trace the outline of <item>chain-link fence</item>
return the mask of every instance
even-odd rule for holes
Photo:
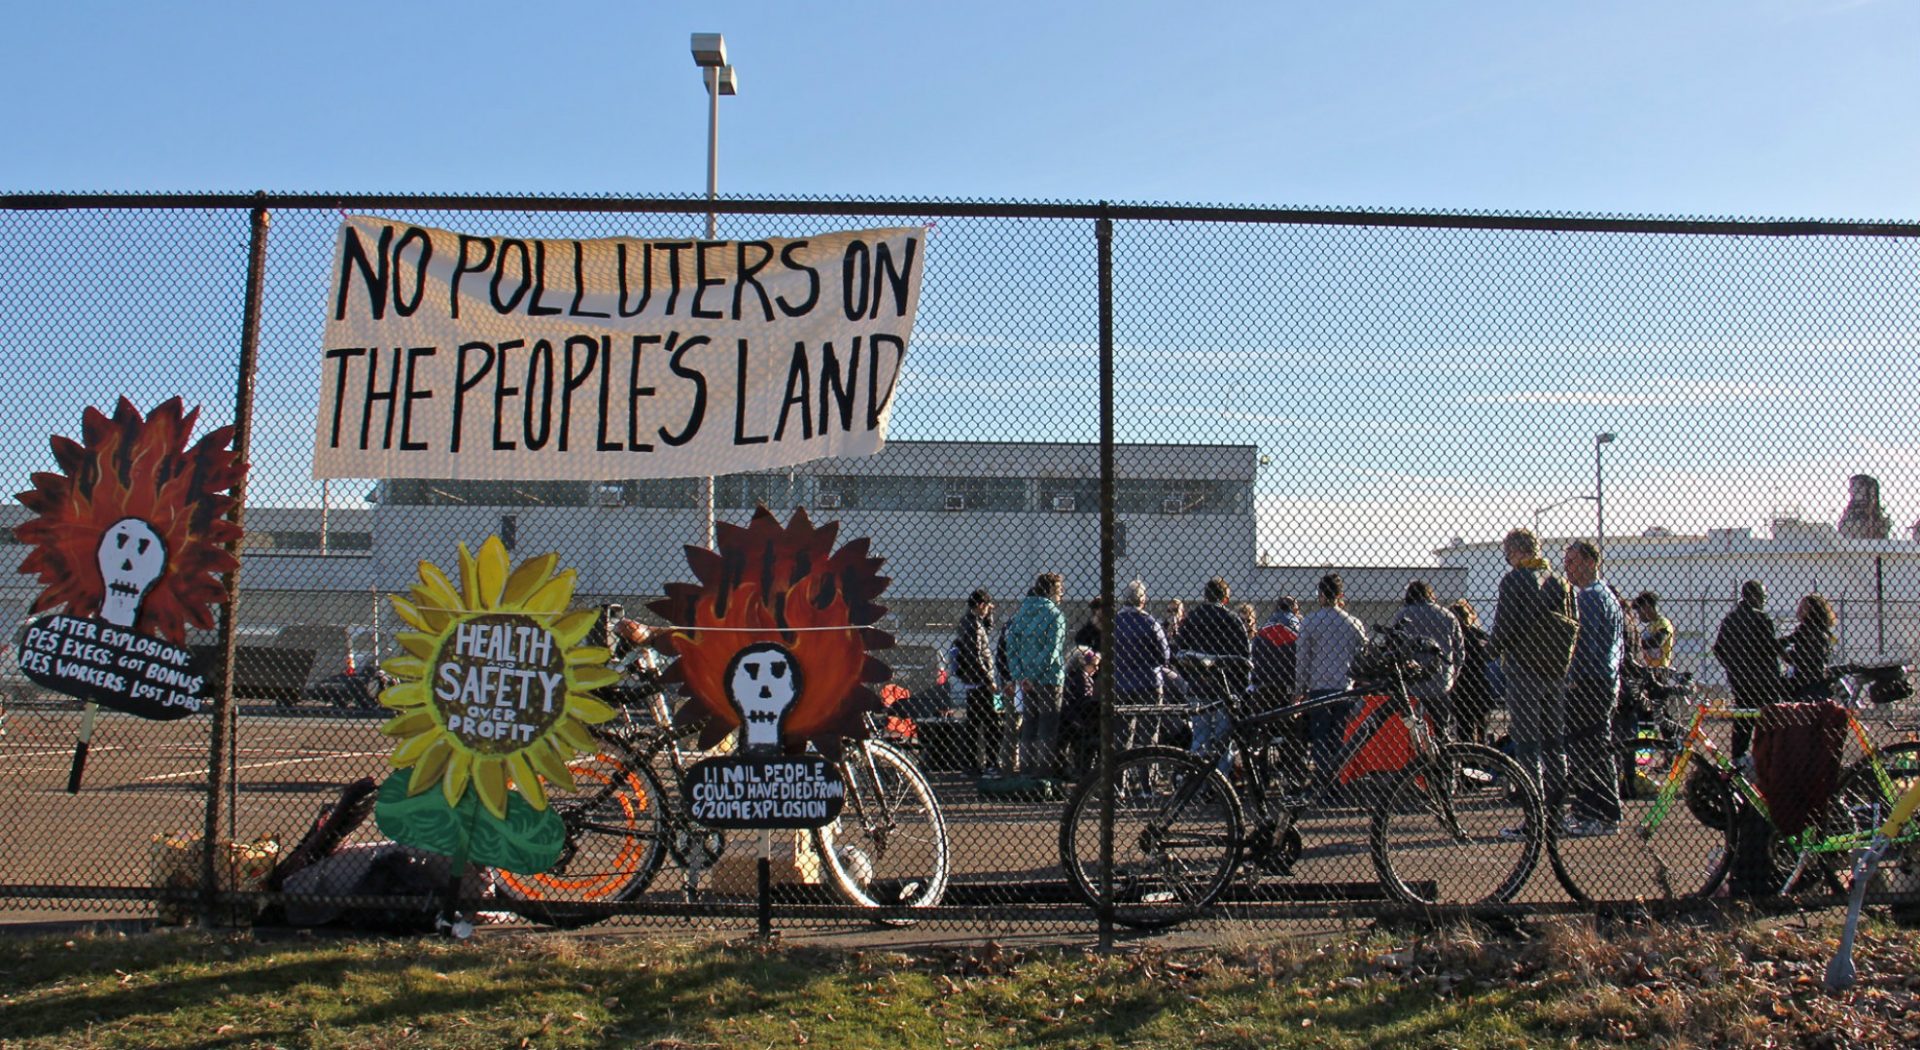
[[[712,479],[716,521],[803,510],[884,557],[888,745],[851,776],[889,812],[882,825],[770,836],[771,898],[782,923],[903,915],[988,932],[1106,918],[1141,924],[1420,909],[1461,902],[1555,908],[1778,891],[1826,902],[1848,879],[1850,844],[1920,772],[1915,702],[1868,672],[1815,688],[1808,662],[1905,665],[1920,657],[1920,455],[1904,416],[1920,384],[1920,226],[1083,205],[811,200],[718,202],[721,236],[740,240],[925,223],[925,278],[884,452]],[[83,707],[35,686],[7,659],[0,811],[0,893],[18,907],[125,908],[158,898],[181,835],[295,843],[349,783],[390,771],[380,695],[404,625],[388,598],[493,535],[519,560],[549,552],[578,573],[573,605],[672,627],[648,607],[693,575],[682,545],[706,545],[701,480],[313,480],[323,324],[341,214],[513,238],[698,240],[706,202],[648,198],[0,197],[0,345],[16,397],[0,461],[19,487],[54,465],[49,435],[78,436],[83,409],[126,397],[143,411],[179,395],[208,428],[238,420],[250,463],[237,596],[228,630],[193,633],[231,680],[232,704],[176,722],[101,715],[77,792],[68,785]],[[623,749],[577,764],[566,879],[469,878],[463,892],[502,914],[564,890],[560,921],[631,915],[749,923],[759,894],[759,835],[716,834],[675,817],[681,741],[652,732],[643,680]],[[1730,657],[1799,676],[1761,697],[1728,681],[1715,648],[1748,580],[1765,585],[1770,639],[1799,625],[1807,594],[1827,599],[1790,652]],[[1697,703],[1781,701],[1839,692],[1858,704],[1768,727],[1747,761],[1749,719],[1696,715]],[[1513,530],[1526,529],[1564,589],[1515,590]],[[1584,628],[1566,652],[1529,662],[1564,610]],[[41,583],[16,574],[0,596],[21,625]],[[1605,555],[1595,570],[1626,602],[1588,588],[1581,541]],[[1920,887],[1911,856],[1882,877],[1893,895]]]

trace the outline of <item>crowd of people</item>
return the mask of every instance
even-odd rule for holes
[[[1095,599],[1079,629],[1069,632],[1062,576],[1045,572],[997,631],[992,596],[976,589],[957,627],[952,667],[965,692],[972,766],[983,775],[1075,780],[1097,760],[1099,674],[1103,633],[1110,631],[1118,748],[1168,743],[1207,752],[1230,727],[1227,700],[1264,710],[1351,690],[1353,658],[1369,640],[1366,627],[1347,610],[1344,580],[1331,572],[1318,581],[1315,607],[1304,615],[1296,598],[1282,594],[1265,622],[1218,577],[1204,581],[1200,603],[1169,599],[1159,619],[1149,612],[1147,588],[1138,578],[1122,587],[1112,614]],[[1557,567],[1544,556],[1537,535],[1523,527],[1508,533],[1501,546],[1510,570],[1501,579],[1490,629],[1464,597],[1443,606],[1426,580],[1411,580],[1390,628],[1433,643],[1430,672],[1408,686],[1437,731],[1452,739],[1494,743],[1491,713],[1504,703],[1506,746],[1542,789],[1565,836],[1590,837],[1616,834],[1622,816],[1617,741],[1633,735],[1644,712],[1634,698],[1643,682],[1672,664],[1675,632],[1652,590],[1628,598],[1603,580],[1601,551],[1584,539],[1566,545]],[[1817,593],[1800,600],[1795,631],[1777,638],[1760,582],[1748,580],[1720,627],[1711,651],[1725,669],[1735,705],[1747,708],[1824,695],[1835,622],[1832,606]],[[1293,732],[1299,760],[1329,774],[1357,701],[1314,706]],[[1213,658],[1226,672],[1201,676],[1182,673],[1182,653]],[[1744,721],[1736,730],[1735,757],[1748,751],[1750,730]]]

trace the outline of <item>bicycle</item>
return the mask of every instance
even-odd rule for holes
[[[1276,876],[1290,875],[1304,845],[1297,826],[1343,786],[1343,774],[1398,716],[1405,762],[1373,801],[1369,813],[1369,852],[1381,885],[1391,899],[1408,904],[1461,905],[1511,900],[1535,869],[1546,832],[1539,790],[1515,760],[1484,744],[1441,741],[1405,686],[1422,675],[1437,648],[1380,626],[1352,664],[1353,689],[1257,713],[1218,697],[1235,695],[1234,681],[1245,681],[1244,658],[1183,655],[1182,675],[1213,700],[1195,706],[1195,713],[1225,709],[1229,731],[1198,754],[1158,745],[1127,750],[1114,758],[1109,779],[1089,778],[1076,789],[1063,816],[1059,847],[1069,883],[1084,902],[1122,925],[1146,930],[1171,926],[1200,914],[1220,898],[1243,865]],[[1317,709],[1368,698],[1373,709],[1326,770],[1309,773],[1287,725]],[[1111,783],[1120,789],[1112,800],[1112,868],[1100,864],[1102,819]],[[1219,767],[1237,750],[1240,774],[1230,779]]]
[[[576,927],[607,918],[614,903],[634,900],[647,891],[668,857],[686,871],[685,898],[698,900],[701,875],[712,870],[729,847],[725,832],[696,824],[688,808],[686,787],[695,756],[680,741],[697,727],[675,727],[667,696],[656,686],[650,690],[628,688],[617,722],[592,730],[598,749],[571,762],[572,792],[548,785],[550,803],[561,817],[566,832],[560,858],[550,870],[533,875],[491,870],[496,892],[507,908],[533,921],[557,927]],[[891,925],[911,923],[913,910],[936,906],[944,896],[951,867],[945,819],[928,779],[908,753],[881,739],[848,739],[835,767],[845,785],[844,806],[835,821],[808,833],[806,840],[835,891],[852,905],[873,910],[875,921]]]
[[[1554,874],[1574,900],[1617,899],[1697,900],[1715,896],[1727,880],[1735,850],[1738,806],[1751,807],[1767,829],[1768,883],[1784,895],[1821,888],[1842,892],[1840,838],[1859,830],[1862,807],[1884,807],[1899,796],[1905,778],[1920,770],[1920,743],[1907,742],[1878,747],[1850,707],[1845,727],[1864,755],[1838,773],[1832,798],[1813,808],[1805,828],[1790,834],[1781,831],[1747,764],[1729,759],[1716,745],[1706,729],[1711,722],[1756,721],[1764,714],[1760,709],[1730,709],[1692,700],[1692,681],[1682,673],[1671,681],[1689,699],[1693,714],[1676,734],[1657,729],[1620,742],[1616,750],[1623,814],[1619,836],[1585,841],[1600,843],[1606,855],[1592,864],[1567,863],[1564,852],[1581,848],[1556,837],[1549,851]],[[1886,674],[1886,668],[1846,663],[1829,669],[1829,682]],[[1584,885],[1597,879],[1603,872],[1611,886]],[[1865,690],[1894,698],[1898,692]],[[1865,689],[1855,684],[1849,695]]]
[[[1853,866],[1848,909],[1839,946],[1826,971],[1824,983],[1829,990],[1843,990],[1855,982],[1856,972],[1852,955],[1858,924],[1869,888],[1876,880],[1880,867],[1889,855],[1898,855],[1902,885],[1895,888],[1909,896],[1920,893],[1920,828],[1911,820],[1920,806],[1920,775],[1911,778],[1881,821],[1867,831],[1852,836],[1858,856]],[[1908,919],[1920,912],[1920,900],[1903,905]],[[1903,906],[1896,905],[1897,916]]]

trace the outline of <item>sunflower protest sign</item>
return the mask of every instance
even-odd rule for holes
[[[338,228],[319,377],[314,477],[599,480],[716,475],[787,466],[821,457],[871,455],[883,447],[917,306],[927,231],[915,226],[745,241],[606,239],[547,240],[471,235],[367,216],[349,216]]]
[[[434,564],[422,561],[408,596],[390,598],[406,627],[395,639],[404,652],[382,664],[399,681],[382,692],[379,702],[398,713],[380,729],[399,742],[389,761],[398,771],[382,788],[375,812],[380,829],[396,841],[518,872],[541,872],[555,862],[564,839],[560,819],[548,806],[546,784],[570,792],[575,786],[567,765],[577,753],[597,748],[586,726],[610,720],[615,713],[591,693],[615,680],[606,647],[583,644],[598,616],[593,610],[568,611],[577,580],[572,569],[556,572],[558,555],[546,554],[513,567],[502,540],[491,535],[476,553],[458,545],[458,584]]]
[[[22,636],[17,658],[22,673],[49,689],[152,720],[181,719],[202,709],[211,675],[186,645],[186,629],[214,627],[213,607],[225,602],[227,591],[219,576],[238,566],[230,548],[242,531],[226,518],[236,503],[231,491],[248,469],[231,448],[234,427],[217,428],[189,446],[200,409],[186,410],[180,397],[165,401],[145,417],[123,396],[110,417],[91,406],[83,412],[81,441],[54,435],[50,445],[59,470],[32,474],[32,489],[16,497],[37,516],[15,528],[15,538],[32,548],[17,571],[38,577],[44,588],[30,608],[35,613],[62,610],[30,621]]]

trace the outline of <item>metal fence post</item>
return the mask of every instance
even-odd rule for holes
[[[206,814],[203,829],[202,906],[205,925],[212,926],[216,916],[217,885],[216,873],[221,862],[218,849],[223,786],[229,795],[225,805],[227,838],[231,839],[236,835],[237,782],[229,769],[223,776],[222,761],[236,766],[237,734],[234,719],[233,674],[236,658],[236,615],[239,569],[236,565],[225,577],[226,594],[218,618],[219,645],[223,660],[209,741]],[[262,190],[252,211],[248,267],[244,299],[240,353],[236,379],[234,448],[241,463],[249,465],[252,410],[257,363],[269,217]],[[234,487],[235,502],[228,520],[244,528],[248,477],[244,473]],[[244,537],[231,541],[236,562]]]
[[[1114,352],[1112,298],[1112,222],[1102,201],[1100,218],[1095,222],[1098,251],[1099,403],[1100,421],[1100,596],[1106,616],[1100,632],[1101,659],[1096,684],[1099,712],[1099,777],[1102,793],[1100,857],[1101,908],[1099,914],[1099,949],[1105,953],[1113,947],[1112,890],[1113,834],[1115,810],[1114,764],[1113,760],[1115,656],[1114,652],[1115,594],[1115,555]]]

